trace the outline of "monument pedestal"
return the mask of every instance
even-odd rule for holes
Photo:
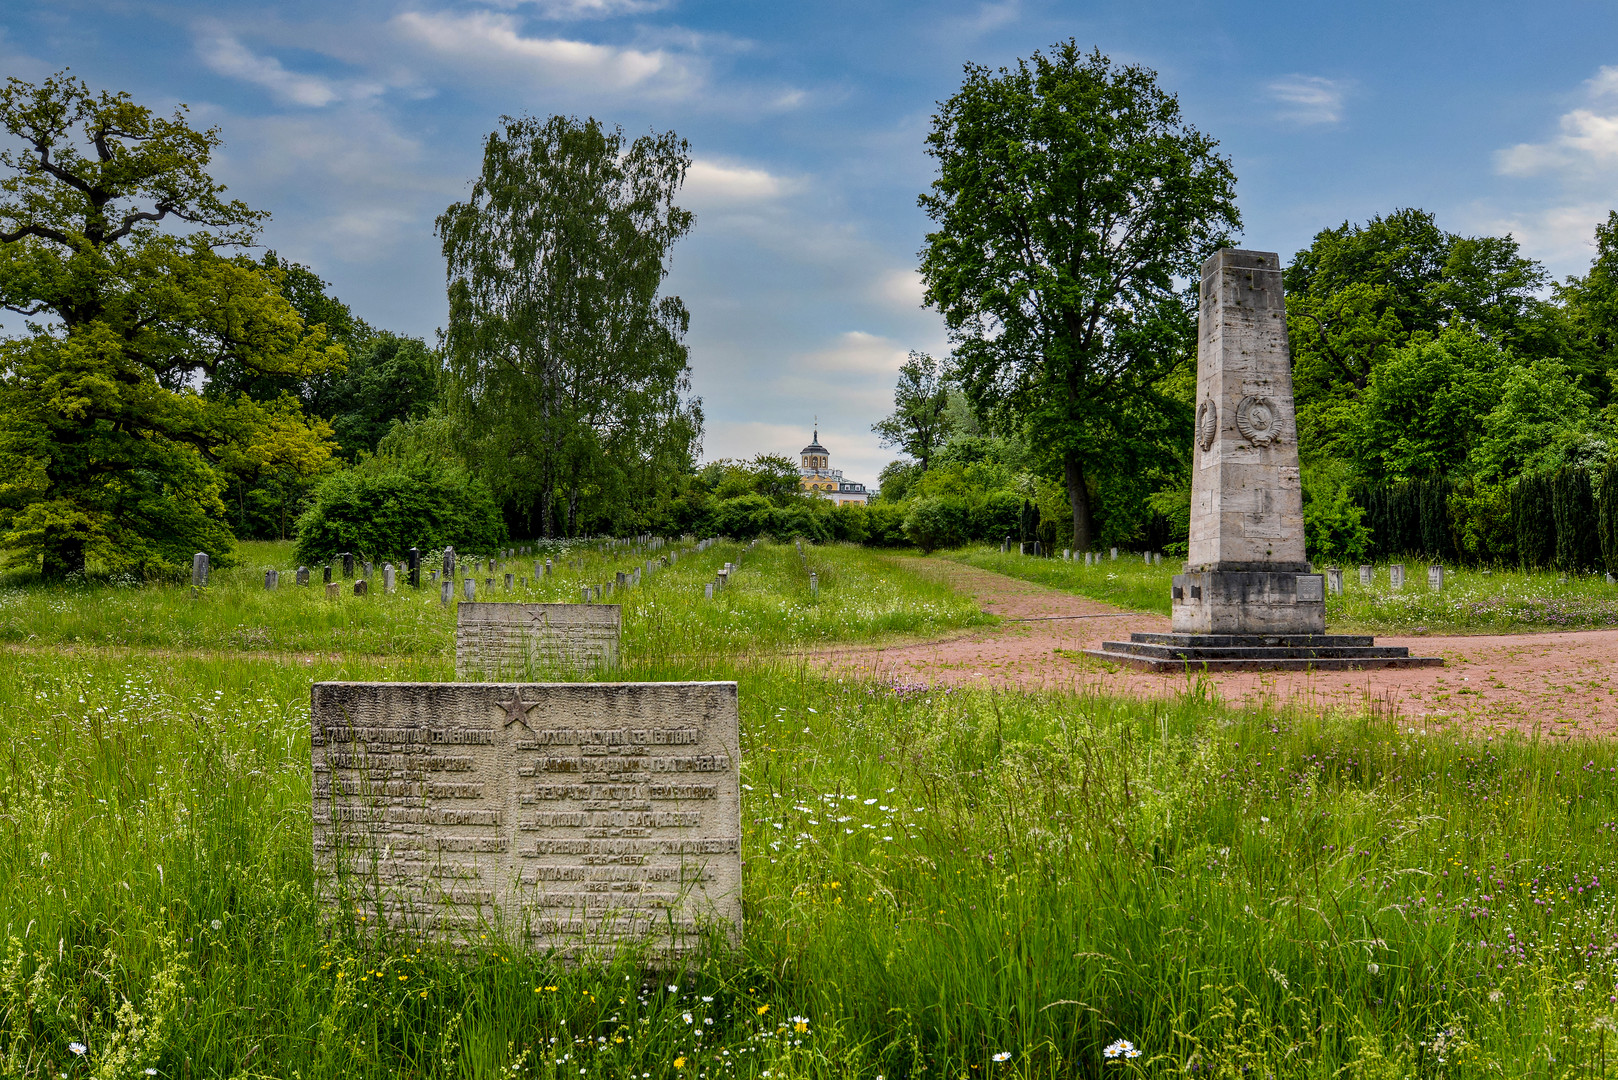
[[[1338,670],[1443,666],[1442,657],[1411,656],[1406,647],[1376,646],[1370,635],[1279,634],[1133,633],[1129,642],[1102,641],[1100,649],[1085,650],[1089,656],[1127,666],[1156,672],[1287,670]]]
[[[1185,634],[1260,634],[1319,635],[1325,631],[1324,578],[1323,574],[1264,571],[1207,570],[1174,575],[1172,591],[1172,627],[1175,632]]]

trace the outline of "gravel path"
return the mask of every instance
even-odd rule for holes
[[[1007,621],[1000,626],[927,642],[831,650],[816,653],[834,666],[895,681],[1076,690],[1140,696],[1178,696],[1200,677],[1210,694],[1230,703],[1292,702],[1317,707],[1368,708],[1416,725],[1462,722],[1475,726],[1536,732],[1553,737],[1618,732],[1618,630],[1553,632],[1490,636],[1377,636],[1378,644],[1404,645],[1414,654],[1443,656],[1446,667],[1349,672],[1164,675],[1119,668],[1081,655],[1080,650],[1139,631],[1168,631],[1168,618],[1128,611],[1028,582],[946,560],[903,559],[907,567],[943,579]]]

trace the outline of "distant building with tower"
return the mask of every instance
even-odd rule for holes
[[[844,479],[842,470],[829,468],[829,451],[818,442],[818,425],[816,425],[811,443],[800,451],[800,485],[803,490],[831,500],[836,504],[853,503],[864,505],[868,502],[869,494],[864,484]]]

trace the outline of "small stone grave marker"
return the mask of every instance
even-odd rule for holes
[[[489,602],[461,604],[457,612],[456,651],[456,680],[494,680],[560,674],[578,675],[599,667],[617,666],[621,628],[621,609],[618,605]]]

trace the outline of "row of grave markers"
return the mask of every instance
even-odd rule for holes
[[[1090,551],[1076,552],[1071,549],[1064,549],[1061,556],[1063,561],[1076,561],[1081,555],[1085,565],[1100,565],[1104,560],[1103,553]],[[1043,544],[1037,540],[1018,543],[1019,555],[1044,556]],[[1162,554],[1154,551],[1137,553],[1146,565],[1156,565],[1162,563]],[[1118,547],[1110,547],[1105,557],[1106,561],[1117,561],[1120,556]],[[1014,541],[1008,536],[1003,541],[1000,549],[1002,554],[1009,554]]]

